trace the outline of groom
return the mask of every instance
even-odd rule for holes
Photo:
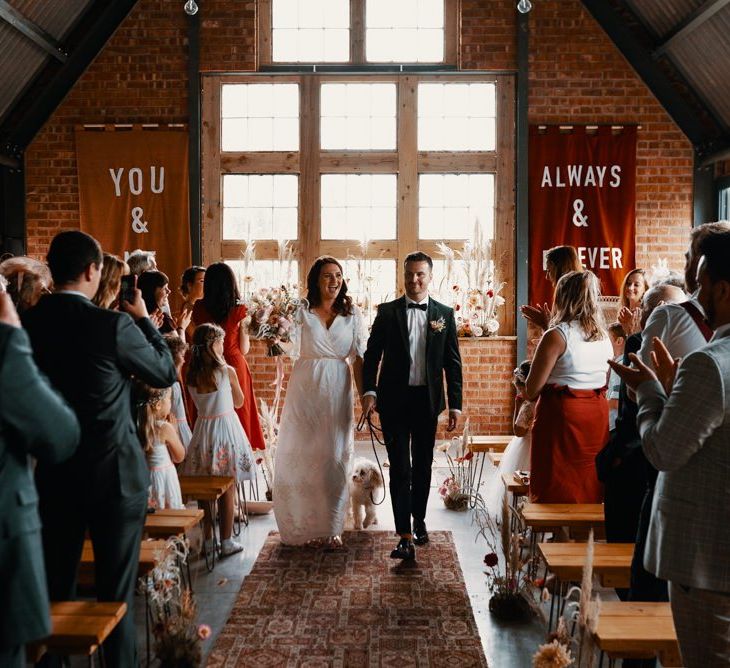
[[[437,302],[428,296],[428,287],[432,279],[433,260],[424,252],[413,252],[404,261],[406,296],[381,305],[373,325],[364,358],[362,408],[364,415],[370,416],[375,410],[379,413],[390,464],[390,490],[396,528],[401,540],[391,554],[391,558],[411,560],[415,558],[415,544],[423,545],[429,541],[425,521],[438,416],[445,408],[443,381],[445,374],[449,409],[448,432],[456,428],[462,404],[462,370],[453,309]]]

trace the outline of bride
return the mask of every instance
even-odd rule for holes
[[[361,314],[348,295],[341,265],[335,258],[324,256],[315,261],[307,276],[307,298],[309,306],[299,311],[293,355],[296,359],[287,388],[275,456],[275,470],[273,495],[274,511],[282,542],[289,545],[320,544],[340,546],[349,494],[348,489],[354,433],[352,374],[360,391],[362,380],[362,364],[367,338]]]

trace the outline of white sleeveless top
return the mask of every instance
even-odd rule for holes
[[[574,389],[597,389],[606,386],[608,366],[607,360],[613,357],[613,351],[609,338],[595,341],[584,341],[585,335],[577,320],[570,323],[561,323],[552,329],[558,331],[564,338],[566,342],[566,349],[562,356],[558,358],[548,378],[547,383],[562,386],[567,386]]]

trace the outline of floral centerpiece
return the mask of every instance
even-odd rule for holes
[[[457,436],[440,444],[436,449],[446,455],[449,471],[449,475],[439,487],[439,493],[446,507],[451,510],[463,511],[468,508],[472,495],[472,484],[469,474],[468,463],[473,457],[473,453],[468,446],[470,441],[468,418],[467,418],[462,436]],[[455,449],[455,457],[451,456],[450,451],[453,445]]]
[[[530,561],[529,557],[523,557],[522,521],[516,511],[509,506],[505,494],[503,502],[501,519],[497,518],[486,506],[480,495],[476,497],[474,520],[478,528],[477,538],[481,537],[485,540],[488,550],[484,558],[489,591],[492,595],[489,604],[489,611],[498,618],[509,621],[524,621],[533,616],[538,610],[534,594],[534,586],[529,577],[528,565]],[[517,531],[511,531],[511,524],[517,524]],[[515,522],[510,522],[514,514]]]
[[[139,585],[140,593],[147,596],[154,640],[154,652],[162,668],[196,668],[201,665],[202,658],[201,641],[210,637],[211,631],[210,626],[196,623],[197,610],[190,589],[184,586],[180,567],[187,561],[189,547],[186,539],[175,536],[168,539],[163,548],[155,554],[155,566],[147,575],[140,579]]]
[[[445,258],[445,275],[439,287],[439,293],[442,298],[452,305],[456,312],[457,330],[458,335],[464,337],[483,337],[496,335],[500,325],[497,315],[498,308],[504,305],[505,299],[500,294],[506,283],[497,283],[492,241],[484,239],[481,225],[476,220],[473,238],[465,243],[462,251],[456,251],[444,243],[438,244],[439,253]]]
[[[278,438],[279,426],[277,414],[275,407],[270,408],[265,400],[261,399],[259,416],[266,446],[255,462],[260,466],[266,487],[265,497],[267,501],[271,501],[274,479],[274,455]]]

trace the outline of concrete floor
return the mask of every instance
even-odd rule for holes
[[[471,512],[458,512],[446,510],[434,486],[430,495],[427,523],[430,530],[449,530],[453,534],[462,570],[487,659],[491,668],[525,668],[531,665],[531,659],[539,644],[545,640],[545,625],[538,619],[526,624],[504,624],[493,618],[488,611],[489,594],[482,566],[486,550],[483,541],[475,542],[476,531],[471,522]],[[272,514],[259,516],[252,516],[248,527],[243,530],[239,539],[245,546],[244,552],[217,563],[212,574],[206,571],[202,560],[198,559],[192,563],[195,596],[198,606],[200,623],[209,624],[214,634],[204,645],[206,656],[226,621],[245,577],[249,574],[268,533],[277,528]],[[135,612],[138,632],[140,654],[145,666],[144,615],[143,601],[138,598]],[[389,496],[378,509],[378,530],[394,530]],[[433,485],[441,482],[446,476],[445,456],[438,452],[433,477]],[[356,455],[373,459],[372,449],[369,444],[357,444]],[[378,455],[384,459],[384,449],[379,448]]]

